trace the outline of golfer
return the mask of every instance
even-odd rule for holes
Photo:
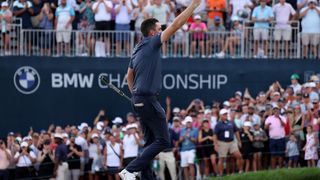
[[[157,19],[152,18],[144,20],[141,25],[141,30],[143,37],[140,43],[137,44],[133,52],[129,65],[127,75],[128,87],[132,94],[132,104],[133,108],[140,118],[140,122],[145,138],[146,142],[144,150],[141,155],[134,160],[123,170],[119,173],[120,177],[125,180],[135,180],[138,172],[141,172],[141,180],[153,180],[153,173],[151,169],[151,162],[156,155],[170,146],[169,133],[164,110],[161,106],[157,99],[159,93],[162,85],[161,64],[160,52],[162,43],[166,42],[177,30],[183,26],[196,8],[200,4],[201,0],[192,0],[192,2],[179,16],[175,18],[174,22],[162,32],[161,29],[161,25]]]

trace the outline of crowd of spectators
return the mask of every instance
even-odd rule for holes
[[[189,0],[178,0],[174,1],[166,0],[98,0],[94,1],[86,0],[17,0],[2,2],[0,15],[3,44],[5,55],[10,55],[10,27],[13,17],[22,18],[22,28],[30,30],[56,30],[54,35],[46,31],[38,31],[38,34],[28,30],[24,35],[25,48],[32,56],[32,45],[40,48],[44,55],[51,55],[51,46],[56,46],[56,55],[70,55],[70,45],[77,55],[104,57],[109,57],[114,49],[115,56],[129,56],[132,49],[129,42],[132,34],[127,31],[135,32],[136,42],[141,38],[140,29],[141,21],[152,16],[160,21],[163,31],[188,4]],[[185,34],[189,31],[191,44],[190,57],[197,55],[203,57],[224,57],[227,52],[234,58],[234,48],[240,44],[241,34],[245,38],[253,36],[253,57],[267,58],[268,52],[274,52],[274,58],[279,57],[279,51],[283,41],[284,46],[283,51],[286,58],[290,57],[292,41],[297,42],[297,29],[301,29],[301,40],[303,48],[302,58],[308,58],[310,46],[312,57],[317,58],[320,39],[320,10],[317,0],[272,0],[262,0],[258,1],[244,0],[203,0],[186,25],[180,30],[169,44],[163,44],[163,57],[170,55],[174,57],[178,55],[180,51],[185,52]],[[253,26],[248,35],[243,33],[243,26]],[[72,36],[71,30],[78,30],[82,32]],[[293,21],[301,21],[301,27],[291,23]],[[269,46],[270,39],[275,42],[273,47]],[[173,51],[168,52],[168,46],[172,47]],[[106,33],[105,31],[116,31],[117,33]],[[88,33],[95,29],[97,33]],[[237,22],[243,25],[238,28]],[[226,33],[232,31],[236,33]]]
[[[320,88],[320,81],[318,76],[311,76],[311,80],[303,85],[299,84],[299,75],[294,73],[291,77],[291,84],[284,89],[279,82],[274,82],[267,91],[260,91],[256,97],[251,96],[247,88],[244,92],[236,91],[234,95],[222,103],[216,101],[206,106],[202,100],[198,99],[193,100],[187,108],[171,107],[171,98],[166,98],[166,113],[171,141],[171,147],[160,153],[151,164],[156,175],[163,180],[167,177],[174,179],[181,177],[194,179],[203,177],[228,175],[237,172],[241,173],[245,172],[279,168],[310,167],[315,167],[318,159],[320,112],[319,96]],[[84,122],[77,126],[67,125],[63,127],[51,125],[48,129],[35,132],[32,128],[27,135],[16,132],[10,132],[6,138],[0,141],[0,178],[8,179],[8,177],[23,178],[33,176],[48,177],[61,176],[67,178],[77,179],[81,178],[96,179],[103,175],[119,179],[118,172],[143,151],[144,142],[143,137],[143,131],[139,124],[139,118],[133,113],[128,113],[125,120],[118,116],[110,122],[105,111],[101,110],[92,122]]]

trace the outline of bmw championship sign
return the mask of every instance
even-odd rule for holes
[[[17,90],[22,93],[25,94],[31,94],[35,92],[38,88],[40,84],[40,77],[37,71],[32,67],[28,66],[23,66],[25,67],[21,67],[15,72],[14,77],[14,84]]]

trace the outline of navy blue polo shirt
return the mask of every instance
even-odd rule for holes
[[[66,162],[67,160],[67,154],[68,152],[67,147],[66,145],[62,143],[63,144],[59,144],[56,149],[55,152],[55,158],[60,162]]]
[[[27,29],[31,29],[32,27],[31,19],[31,15],[28,11],[27,9],[26,11],[25,11],[21,14],[18,16],[16,17],[21,18],[22,18],[22,28]],[[13,4],[13,12],[18,11],[24,9],[25,5],[26,2],[28,4],[28,8],[33,8],[33,4],[29,1],[26,1],[23,3],[19,1],[15,1]]]
[[[150,94],[152,95],[160,92],[162,85],[161,62],[160,53],[162,43],[161,42],[161,34],[157,35],[143,38],[140,43],[138,43],[134,49],[131,59],[130,58],[129,68],[133,69],[134,73],[134,78],[132,94]]]
[[[214,134],[218,137],[216,138],[220,141],[226,142],[230,142],[234,140],[234,135],[238,130],[234,122],[232,122],[228,120],[229,121],[222,122],[224,121],[219,121],[215,127],[214,132]]]

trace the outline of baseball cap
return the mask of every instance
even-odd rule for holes
[[[123,121],[121,117],[117,117],[111,122],[114,124],[122,124],[123,122]]]
[[[175,107],[173,110],[173,113],[179,113],[180,112],[180,108],[179,107]]]
[[[275,92],[271,95],[276,96],[276,95],[280,96],[280,93],[276,91],[277,92]]]
[[[56,133],[54,136],[54,138],[64,139],[62,138],[64,137],[60,134]]]
[[[221,20],[219,16],[215,16],[214,19],[215,22],[220,22]]]
[[[235,94],[236,95],[242,96],[242,92],[240,91],[236,91]]]
[[[185,116],[184,123],[185,124],[187,124],[189,121],[190,123],[193,122],[192,117],[191,116],[187,116],[186,118]]]
[[[4,1],[6,2],[2,2],[1,5],[1,7],[5,7],[4,6],[8,7],[8,2]]]
[[[209,122],[208,117],[207,119],[206,117],[202,119],[202,123],[205,122]]]
[[[208,114],[212,113],[212,110],[210,109],[206,109],[204,112],[204,114]]]
[[[65,138],[69,138],[69,135],[66,133],[62,133],[62,137]]]
[[[240,18],[238,16],[234,16],[230,19],[233,21],[240,21]]]
[[[180,121],[180,118],[178,116],[174,116],[173,119],[173,121]]]
[[[99,135],[95,133],[91,135],[92,140],[94,138],[98,138],[99,136]]]
[[[201,20],[201,16],[199,15],[195,15],[194,18],[196,20]]]
[[[228,110],[226,109],[221,109],[219,113],[221,115],[228,113]]]
[[[308,93],[304,93],[306,94],[303,94],[303,98],[309,98],[309,94]]]
[[[278,105],[273,105],[273,107],[271,108],[275,109],[279,109]]]
[[[296,74],[292,74],[290,79],[292,80],[293,79],[300,79],[299,75],[295,73]]]
[[[83,128],[87,128],[88,126],[88,124],[84,122],[79,125],[81,126],[78,126],[78,128],[81,132],[83,129]]]
[[[22,142],[21,145],[21,147],[28,147],[28,143],[26,142]]]
[[[127,131],[128,130],[132,128],[137,128],[135,129],[139,128],[136,126],[138,125],[134,123],[132,124],[128,124],[126,127]]]
[[[227,106],[231,106],[230,105],[229,101],[224,101],[223,105],[229,107]]]
[[[230,97],[229,102],[236,102],[236,99],[235,98],[231,98]]]
[[[130,112],[128,112],[126,117],[135,117],[134,113]]]
[[[12,132],[9,132],[8,135],[9,136],[13,136],[16,135]]]
[[[308,0],[308,3],[311,3],[312,2],[317,4],[317,0]]]
[[[317,83],[320,81],[319,77],[317,75],[313,75],[310,77],[310,81]]]

